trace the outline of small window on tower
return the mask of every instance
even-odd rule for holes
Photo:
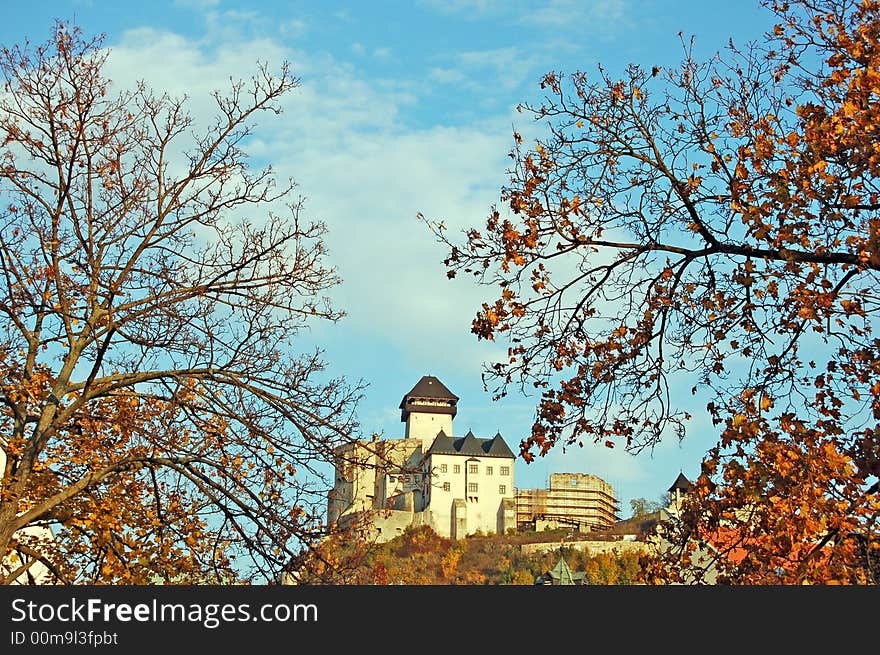
[[[488,475],[492,475],[493,473],[493,467],[491,466],[487,466],[485,470],[485,474]]]
[[[451,491],[451,486],[450,482],[444,482],[443,485],[443,491],[447,492]]]
[[[473,474],[477,474],[478,472],[478,465],[476,464],[473,464],[469,465],[469,473]]]
[[[440,465],[440,472],[442,473],[446,473],[447,471],[447,464],[445,463],[441,464]]]
[[[453,473],[456,474],[460,474],[460,465],[453,465]]]

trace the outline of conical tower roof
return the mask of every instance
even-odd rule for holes
[[[685,492],[689,491],[693,487],[693,483],[690,482],[683,474],[684,473],[680,473],[673,484],[667,491],[671,493],[676,490],[679,490]]]

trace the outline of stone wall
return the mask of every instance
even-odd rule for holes
[[[631,552],[648,552],[656,547],[646,542],[623,540],[612,540],[608,541],[561,541],[521,544],[521,552],[525,554],[541,553],[566,548],[582,551],[588,551],[593,554],[612,552],[616,553]]]

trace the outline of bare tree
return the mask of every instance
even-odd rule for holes
[[[257,114],[280,114],[279,99],[299,84],[285,62],[276,74],[262,63],[251,80],[233,82],[227,93],[215,92],[217,120],[202,130],[187,113],[184,100],[154,93],[143,84],[131,91],[114,91],[102,71],[108,55],[101,42],[59,22],[46,45],[5,47],[0,54],[4,91],[0,99],[0,267],[2,450],[6,456],[0,491],[0,557],[26,549],[64,582],[111,582],[272,580],[324,535],[325,487],[321,476],[334,448],[349,439],[357,427],[353,414],[361,388],[329,375],[320,351],[296,355],[294,340],[312,320],[337,321],[341,316],[324,295],[339,280],[325,262],[324,225],[303,219],[303,200],[294,195],[294,183],[278,184],[271,168],[253,170],[244,149]],[[51,526],[55,539],[27,544],[33,526]],[[21,566],[6,565],[6,582],[22,574]]]

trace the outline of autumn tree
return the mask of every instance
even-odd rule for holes
[[[539,390],[536,420],[520,451],[527,462],[555,447],[590,442],[641,452],[664,438],[684,437],[691,418],[688,389],[705,408],[719,441],[707,454],[675,535],[669,532],[668,562],[651,574],[654,581],[676,580],[700,542],[715,549],[718,580],[740,583],[877,582],[869,562],[877,562],[880,458],[880,342],[873,331],[880,304],[876,291],[880,269],[880,104],[880,4],[874,0],[797,0],[765,3],[777,25],[759,42],[729,48],[703,61],[685,37],[682,64],[670,69],[632,65],[616,76],[606,71],[546,74],[543,99],[519,108],[546,130],[531,146],[516,132],[509,182],[485,223],[455,237],[438,222],[428,223],[448,249],[448,277],[461,273],[498,290],[496,298],[483,304],[471,327],[478,338],[507,342],[507,358],[486,365],[485,383],[499,397],[516,388]]]
[[[352,413],[361,388],[328,375],[320,351],[297,354],[294,338],[313,320],[336,321],[340,316],[324,296],[338,279],[325,262],[324,225],[305,219],[293,182],[279,182],[271,169],[254,168],[245,150],[257,117],[281,113],[280,99],[299,85],[285,62],[276,73],[259,63],[251,80],[232,81],[227,92],[215,92],[216,120],[201,126],[187,112],[185,100],[155,93],[142,84],[132,89],[114,88],[103,73],[108,54],[101,41],[59,22],[45,45],[26,44],[0,49],[3,92],[0,96],[0,372],[2,479],[0,491],[0,581],[23,580],[37,561],[60,583],[115,583],[269,581],[324,536],[325,489],[321,464],[356,428]]]
[[[631,512],[631,517],[637,519],[646,517],[669,505],[668,499],[662,499],[658,501],[650,500],[646,498],[635,498],[630,500]]]

